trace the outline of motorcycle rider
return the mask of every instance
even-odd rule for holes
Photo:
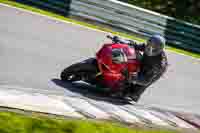
[[[124,87],[123,91],[122,91],[118,94],[129,97],[136,102],[138,101],[141,95],[145,90],[148,87],[153,83],[159,79],[163,74],[166,71],[168,64],[167,58],[164,50],[165,46],[165,38],[160,35],[153,35],[147,40],[147,44],[137,44],[136,42],[132,41],[128,42],[130,46],[135,48],[136,51],[140,51],[144,53],[141,56],[140,53],[138,59],[139,59],[141,63],[141,67],[139,72],[136,77],[132,78],[130,82],[133,84],[133,87],[132,87],[128,89],[126,88],[122,85],[122,89]],[[116,36],[112,39],[117,41],[117,39],[122,42],[119,37]],[[116,57],[114,57],[113,61],[115,61],[122,58]],[[125,72],[122,73],[126,76],[128,76],[126,72],[124,73]]]

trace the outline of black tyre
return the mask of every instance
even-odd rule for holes
[[[66,68],[62,71],[60,76],[61,80],[66,81],[72,81],[70,82],[82,80],[87,82],[90,81],[94,80],[95,78],[95,76],[98,71],[98,69],[96,63],[96,59],[92,58],[91,59],[78,63],[72,65]]]
[[[61,73],[60,78],[62,79],[60,80],[67,81],[77,81],[81,79],[76,75],[77,72],[73,70],[68,69],[70,68],[65,68]]]

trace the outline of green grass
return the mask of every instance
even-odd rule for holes
[[[129,35],[124,33],[116,32],[112,31],[111,29],[96,25],[93,25],[85,22],[79,21],[69,18],[67,18],[63,16],[50,12],[36,8],[30,6],[15,2],[11,0],[0,0],[0,3],[8,4],[9,5],[24,9],[28,10],[45,15],[49,16],[62,20],[69,22],[71,22],[77,24],[82,25],[86,27],[91,27],[89,28],[97,29],[102,31],[109,32],[115,35],[117,35],[128,38],[140,41],[141,42],[145,42],[145,40],[134,36],[133,35]],[[199,53],[195,53],[188,51],[180,49],[173,47],[167,46],[167,50],[173,51],[179,53],[180,53],[191,56],[196,58],[200,58],[200,54]]]
[[[191,56],[195,58],[200,58],[200,54],[196,53],[192,53],[192,52],[180,49],[178,49],[174,47],[167,46],[167,48],[168,50],[173,51],[177,53],[182,53],[182,54]]]
[[[175,133],[175,131],[172,131],[174,132],[168,130],[162,131],[161,130],[157,131],[152,129],[151,131],[144,130],[140,129],[135,129],[124,127],[123,126],[116,123],[111,124],[107,122],[97,122],[86,120],[68,120],[61,118],[50,118],[36,114],[34,114],[31,116],[16,113],[10,112],[0,112],[0,133]]]

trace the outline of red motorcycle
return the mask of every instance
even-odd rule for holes
[[[96,53],[96,58],[90,58],[81,62],[73,64],[62,71],[60,76],[62,81],[71,81],[69,82],[77,81],[81,80],[90,84],[93,84],[103,86],[110,88],[112,92],[115,92],[120,91],[119,89],[122,82],[127,81],[136,76],[140,68],[140,63],[137,57],[140,53],[133,48],[135,47],[131,47],[130,48],[129,43],[125,43],[116,37],[107,36],[107,38],[111,39],[113,43],[105,44],[104,44],[102,48]],[[113,57],[116,52],[116,51],[120,51],[124,53],[122,62],[114,62]],[[126,89],[131,89],[131,82],[129,87],[129,84]]]

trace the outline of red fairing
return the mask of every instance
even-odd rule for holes
[[[103,80],[104,79],[101,83],[113,89],[113,91],[118,91],[117,89],[119,88],[121,81],[125,79],[121,72],[125,69],[128,69],[130,75],[131,74],[137,72],[138,72],[139,67],[140,65],[139,61],[136,60],[136,55],[135,50],[134,48],[130,48],[127,44],[104,44],[104,46],[97,52],[96,56],[98,64],[98,66],[103,76]],[[128,61],[125,63],[117,64],[113,62],[112,61],[112,49],[123,49],[128,58]]]

